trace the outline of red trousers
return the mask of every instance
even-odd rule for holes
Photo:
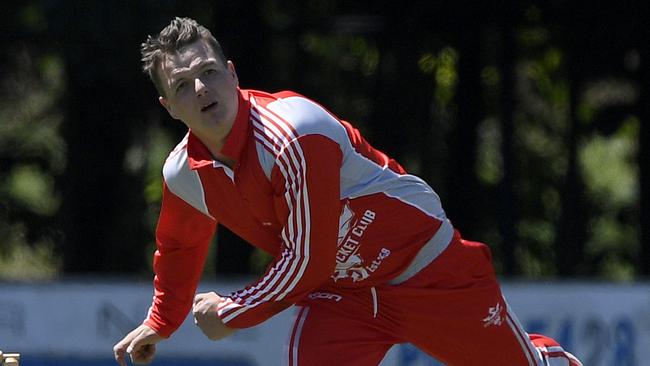
[[[412,278],[399,285],[383,285],[367,289],[353,291],[325,288],[311,294],[299,310],[291,332],[286,357],[289,366],[328,366],[335,365],[374,366],[379,364],[391,346],[401,343],[410,343],[447,365],[487,366],[552,365],[577,366],[581,363],[551,339],[540,335],[527,335],[504,300],[493,270],[489,248],[485,244],[463,240],[457,232],[448,248]]]

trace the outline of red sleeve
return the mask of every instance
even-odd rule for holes
[[[280,199],[285,200],[288,211],[281,234],[283,245],[283,251],[268,268],[267,272],[255,283],[240,291],[231,294],[220,306],[218,314],[230,328],[243,328],[253,326],[267,319],[298,301],[328,280],[334,271],[340,209],[340,171],[342,155],[339,145],[333,141],[321,135],[305,135],[290,143],[276,159],[276,165],[271,176],[272,184],[282,187]]]
[[[191,308],[195,292],[202,273],[210,241],[216,228],[216,221],[200,212],[175,195],[164,185],[162,205],[156,232],[157,249],[154,255],[154,293],[153,302],[147,318],[144,323],[152,328],[163,337],[168,337],[181,325]]]

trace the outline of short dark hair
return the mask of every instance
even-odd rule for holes
[[[177,17],[155,37],[149,35],[144,43],[141,44],[141,51],[143,66],[143,70],[150,78],[161,96],[166,96],[164,88],[160,78],[160,67],[164,55],[175,53],[185,46],[201,39],[207,41],[219,59],[226,65],[227,60],[219,43],[214,37],[208,29],[201,25],[193,19]]]

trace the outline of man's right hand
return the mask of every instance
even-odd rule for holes
[[[127,366],[125,358],[126,353],[129,353],[133,364],[148,364],[153,360],[156,348],[155,344],[164,339],[152,329],[146,325],[142,324],[124,337],[121,341],[116,344],[113,349],[115,359],[120,366]]]

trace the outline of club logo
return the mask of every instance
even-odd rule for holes
[[[493,307],[488,308],[488,316],[483,319],[484,327],[493,326],[500,326],[503,322],[504,319],[502,313],[503,309],[500,303],[498,303]]]
[[[361,240],[365,232],[375,219],[376,215],[374,211],[366,210],[359,219],[356,214],[350,207],[347,201],[342,210],[339,221],[339,233],[338,237],[335,272],[331,277],[336,281],[347,278],[351,278],[353,282],[362,281],[369,277],[371,273],[377,270],[383,259],[390,255],[390,249],[382,248],[377,258],[370,263],[370,265],[366,265],[364,258],[358,253],[361,246]]]

